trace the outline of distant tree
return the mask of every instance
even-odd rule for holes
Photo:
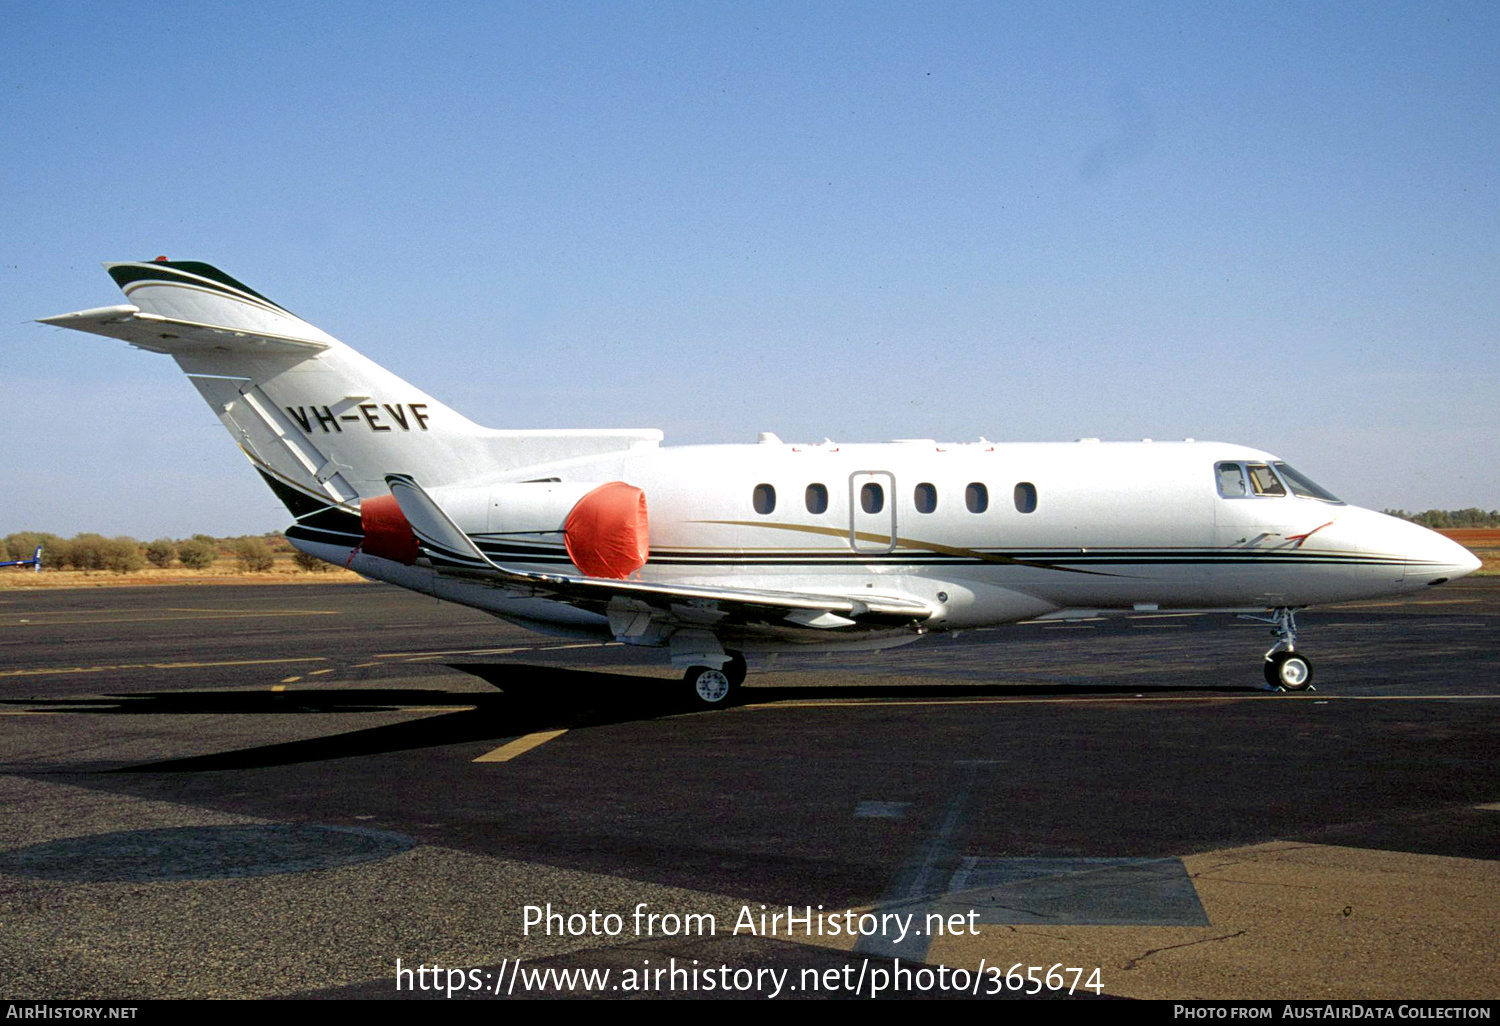
[[[104,550],[109,540],[96,533],[80,533],[60,544],[60,560],[64,565],[80,571],[89,572],[104,569]]]
[[[177,547],[169,538],[159,538],[145,545],[145,558],[153,566],[163,569],[167,568],[177,558]]]
[[[218,555],[218,544],[212,539],[207,539],[203,536],[194,536],[193,538],[180,543],[177,548],[177,557],[185,567],[195,570],[205,570],[213,565]]]
[[[109,539],[95,533],[81,533],[73,538],[59,543],[59,563],[86,572],[107,571],[125,573],[140,569],[145,565],[138,541],[126,536]]]
[[[332,569],[333,565],[317,557],[298,550],[292,557],[294,565],[300,570],[308,572],[325,572]]]
[[[1453,528],[1493,527],[1500,526],[1500,510],[1485,511],[1475,506],[1460,510],[1442,510],[1432,509],[1415,514],[1399,509],[1384,509],[1386,514],[1436,529]]]
[[[1488,512],[1476,507],[1471,507],[1460,510],[1450,512],[1450,518],[1454,527],[1485,527],[1496,526],[1500,521],[1500,514],[1495,511]]]
[[[272,570],[274,563],[273,554],[264,539],[259,537],[244,537],[234,541],[233,548],[237,568],[242,572],[266,572]]]
[[[121,574],[137,571],[145,567],[146,561],[142,554],[140,544],[136,539],[126,536],[120,536],[106,541],[101,550],[101,568]]]

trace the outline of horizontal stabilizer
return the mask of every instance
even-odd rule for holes
[[[39,319],[41,323],[68,328],[120,339],[144,350],[175,355],[219,350],[310,357],[329,347],[327,342],[171,318],[143,311],[134,305],[122,304]]]

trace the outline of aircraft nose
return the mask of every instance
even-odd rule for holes
[[[1461,578],[1479,569],[1482,565],[1482,561],[1462,545],[1433,531],[1425,530],[1416,545],[1410,547],[1409,552],[1412,562],[1408,563],[1405,574],[1408,581],[1436,585]]]

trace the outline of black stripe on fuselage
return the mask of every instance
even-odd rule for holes
[[[1090,566],[1284,564],[1327,564],[1387,566],[1430,566],[1436,564],[1392,556],[1322,552],[1261,552],[1227,549],[1166,549],[1108,550],[1087,552],[1025,549],[973,549],[969,555],[902,548],[887,552],[808,550],[785,550],[773,552],[654,549],[648,561],[653,564],[694,565],[774,565],[803,566],[882,563],[964,565],[1000,564]],[[489,558],[569,562],[562,546],[515,544],[474,536],[477,545]]]

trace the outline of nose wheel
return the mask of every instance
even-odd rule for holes
[[[1263,665],[1265,679],[1270,686],[1288,691],[1301,691],[1311,688],[1312,670],[1311,663],[1298,652],[1282,650],[1269,653]]]
[[[1296,631],[1295,609],[1282,607],[1274,610],[1271,616],[1240,614],[1243,618],[1271,624],[1277,641],[1264,655],[1263,669],[1265,679],[1270,688],[1291,692],[1314,690],[1311,685],[1313,670],[1311,661],[1295,649]]]

